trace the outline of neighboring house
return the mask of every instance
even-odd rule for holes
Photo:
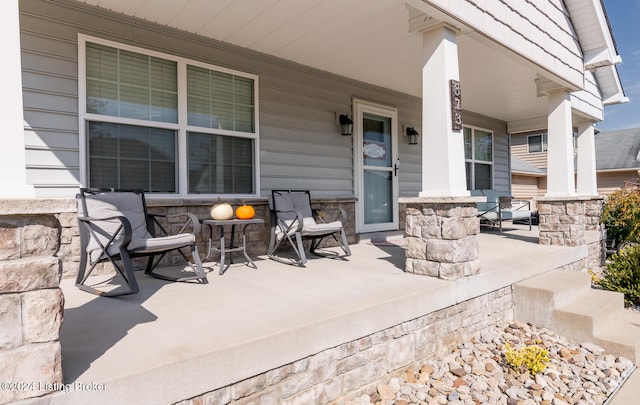
[[[640,168],[640,128],[611,131],[599,132],[595,135],[594,141],[597,175],[597,192],[601,195],[606,195],[624,186],[627,181],[638,179],[638,172]],[[547,134],[539,130],[539,132],[512,134],[511,139],[511,154],[512,193],[515,198],[533,200],[546,194],[547,170]]]
[[[448,1],[326,2],[309,1],[251,2],[232,0],[216,2],[158,1],[150,8],[145,1],[93,0],[10,0],[3,8],[3,29],[6,46],[2,96],[9,101],[1,113],[5,126],[0,183],[6,197],[73,197],[80,186],[142,188],[154,195],[183,201],[190,198],[265,198],[273,188],[305,188],[319,198],[343,198],[356,214],[355,233],[401,229],[397,197],[469,195],[467,189],[489,188],[511,194],[509,134],[545,127],[558,141],[567,136],[565,128],[577,127],[590,138],[594,123],[603,119],[603,105],[626,102],[615,65],[620,61],[601,1],[595,0],[544,1],[519,3],[462,1],[453,8]],[[551,195],[574,195],[576,186],[563,179],[560,168]],[[354,120],[353,136],[341,136],[337,116],[346,114]],[[409,127],[419,129],[418,145],[409,145],[406,132]],[[452,98],[453,84],[460,82],[461,95]],[[564,167],[566,159],[559,148],[557,167]]]
[[[599,194],[606,195],[624,186],[626,182],[631,181],[638,182],[640,167],[640,128],[634,128],[612,131],[601,132],[595,135],[596,158],[598,189]]]

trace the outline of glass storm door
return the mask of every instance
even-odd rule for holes
[[[356,137],[359,168],[358,224],[360,232],[368,232],[398,229],[398,215],[397,192],[399,161],[397,155],[397,115],[396,110],[362,103],[356,103],[357,132]]]

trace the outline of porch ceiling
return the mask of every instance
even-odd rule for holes
[[[207,0],[84,0],[85,3],[250,49],[351,78],[416,96],[421,97],[421,68],[422,38],[420,32],[410,32],[410,13],[405,1],[373,0],[218,0],[214,2]],[[547,112],[545,99],[536,97],[535,77],[538,69],[524,59],[495,46],[487,46],[487,40],[461,26],[462,33],[458,37],[461,82],[463,87],[463,106],[467,110],[508,121],[545,117]]]

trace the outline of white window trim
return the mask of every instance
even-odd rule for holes
[[[487,161],[475,159],[475,131],[477,130],[492,134],[491,135],[491,149],[492,158],[495,159],[495,135],[492,130],[480,127],[468,125],[464,125],[463,128],[471,129],[472,137],[471,159],[467,159],[465,156],[465,162],[471,163],[471,189],[475,189],[475,170],[474,163],[488,164],[488,165],[492,166],[491,175],[491,187],[493,188],[495,184],[495,178],[494,161]]]
[[[171,129],[176,130],[178,134],[177,147],[177,169],[178,189],[176,193],[149,193],[154,197],[185,197],[206,198],[218,196],[220,194],[188,194],[188,173],[187,132],[194,132],[248,138],[254,140],[254,194],[224,194],[228,198],[260,197],[260,155],[259,90],[259,84],[257,75],[247,73],[176,56],[82,34],[78,34],[78,85],[80,182],[85,187],[88,183],[88,150],[86,128],[87,121],[95,121]],[[86,42],[94,43],[173,61],[177,63],[178,105],[178,124],[143,120],[88,113],[86,109]],[[250,133],[191,126],[187,124],[187,65],[191,65],[247,78],[254,80],[254,133]]]

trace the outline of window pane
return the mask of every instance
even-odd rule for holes
[[[253,84],[253,80],[247,78],[239,77],[235,77],[234,83],[235,97],[235,102],[241,104],[249,106],[253,106],[254,102],[253,98],[254,94]]]
[[[254,80],[212,70],[187,65],[187,76],[188,124],[195,126],[253,133],[255,129]]]
[[[220,193],[235,194],[248,194],[254,192],[253,179],[254,140],[250,139],[208,134],[189,133],[188,143],[189,165],[189,193],[207,193],[216,194]]]
[[[528,151],[529,153],[533,153],[542,152],[542,144],[541,140],[542,136],[540,135],[531,135],[533,136],[528,136]]]
[[[121,85],[120,88],[120,110],[118,116],[122,117],[140,119],[149,119],[150,114],[149,97],[149,89],[131,86]]]
[[[492,133],[479,130],[474,130],[474,146],[475,154],[474,159],[477,160],[491,162],[492,160]]]
[[[220,72],[210,71],[210,80],[211,98],[216,100],[233,101],[233,76],[229,74]]]
[[[90,43],[86,43],[87,67],[86,87],[87,91],[86,105],[89,113],[123,117],[162,122],[177,123],[177,62],[151,57],[146,55]]]
[[[90,187],[109,188],[138,188],[147,191],[163,192],[172,193],[176,191],[176,136],[175,131],[155,128],[150,128],[126,125],[89,122],[88,127],[90,172],[89,177]]]
[[[475,189],[492,189],[492,165],[476,163],[474,164],[475,176]]]
[[[465,159],[471,159],[473,158],[472,153],[472,130],[469,128],[465,127],[464,129],[463,127],[464,139],[464,145]]]
[[[230,103],[222,101],[217,101],[213,100],[211,105],[213,113],[211,118],[212,122],[211,127],[214,128],[229,130],[234,130],[233,105]]]
[[[118,54],[117,49],[96,44],[88,43],[86,50],[86,72],[87,76],[97,80],[115,82],[117,81],[117,76]]]
[[[467,190],[471,190],[475,188],[473,188],[471,172],[471,163],[469,162],[465,162],[466,180]]]

